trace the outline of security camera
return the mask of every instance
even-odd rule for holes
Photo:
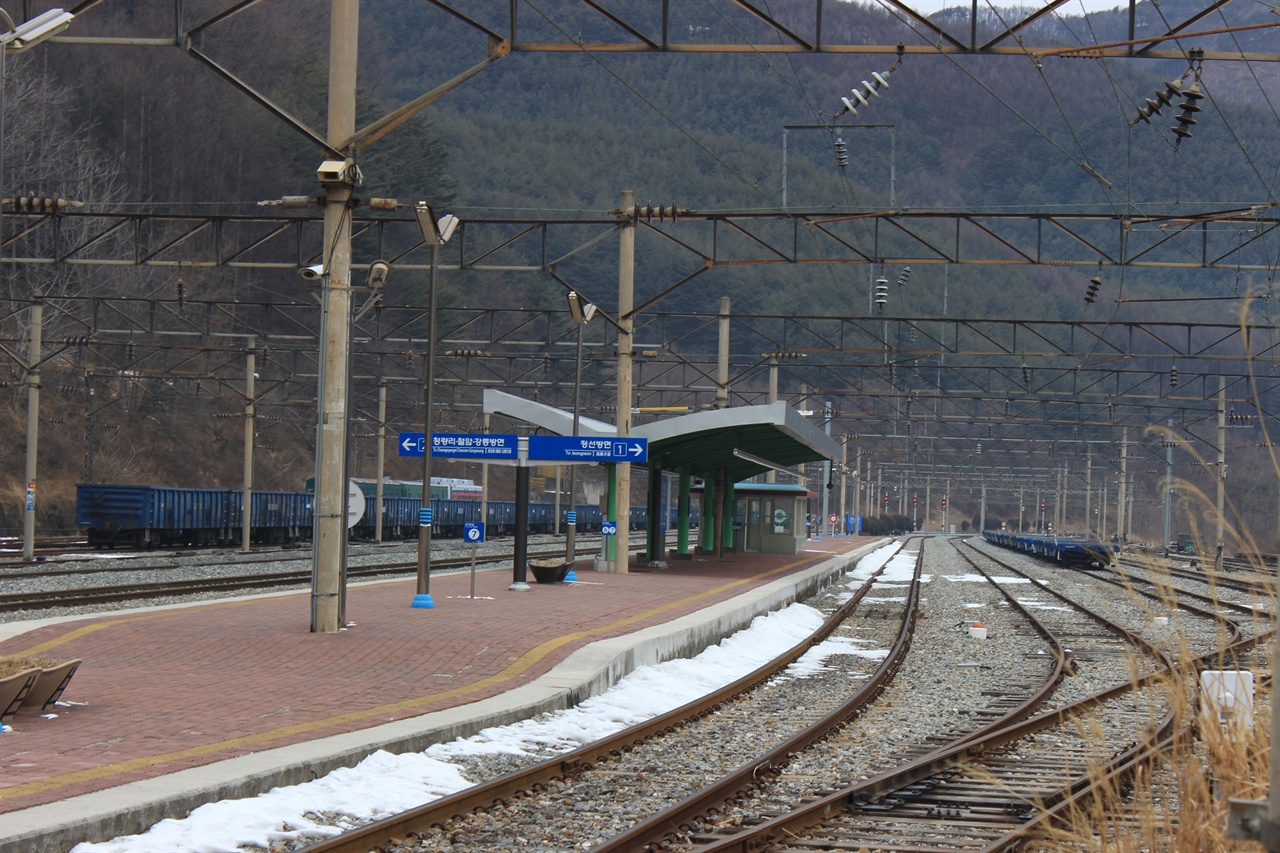
[[[317,264],[303,268],[298,271],[299,275],[305,280],[311,281],[321,278],[325,275],[325,270],[322,264]]]
[[[375,260],[369,265],[368,280],[368,286],[372,288],[380,288],[385,286],[390,270],[390,264],[384,260]]]

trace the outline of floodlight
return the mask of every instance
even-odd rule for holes
[[[7,15],[3,15],[11,30],[6,33],[0,33],[0,42],[7,53],[19,53],[65,30],[75,15],[55,7],[15,27]]]
[[[318,279],[328,274],[323,265],[317,264],[299,269],[298,274],[305,280],[309,281]]]
[[[567,297],[570,313],[575,323],[581,325],[590,322],[597,310],[597,306],[589,302],[585,302],[580,294],[576,291],[569,291]]]
[[[448,241],[456,229],[459,223],[458,218],[450,213],[437,219],[428,203],[420,200],[414,207],[414,213],[424,240],[429,245],[442,245]]]

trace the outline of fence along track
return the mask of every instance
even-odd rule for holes
[[[638,725],[553,758],[472,787],[413,809],[306,847],[301,853],[366,853],[370,850],[413,845],[413,837],[448,826],[454,819],[503,807],[507,802],[554,795],[550,790],[567,779],[580,779],[584,773],[610,773],[609,762],[648,741],[679,731],[708,716],[721,714],[735,698],[763,684],[787,668],[811,648],[827,639],[854,611],[885,567],[881,567],[850,599],[834,611],[814,633],[768,665],[704,697]],[[873,679],[895,664],[891,655],[877,669]],[[907,547],[904,541],[894,556]],[[908,630],[905,619],[900,634]]]

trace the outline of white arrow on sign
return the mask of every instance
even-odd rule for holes
[[[411,438],[405,438],[402,442],[401,447],[406,451],[410,451],[415,449],[417,442]]]
[[[634,445],[629,448],[629,452],[633,455],[638,456],[644,453],[644,448],[639,445]]]

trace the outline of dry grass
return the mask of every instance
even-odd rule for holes
[[[33,669],[49,669],[57,666],[64,662],[58,659],[35,657],[1,657],[0,662],[0,678],[8,677],[21,672]]]
[[[1198,696],[1198,676],[1189,673],[1185,678],[1170,680],[1167,686],[1173,710],[1182,727],[1190,726],[1195,735],[1126,779],[1101,781],[1093,793],[1061,816],[1060,822],[1044,829],[1022,849],[1055,853],[1078,853],[1085,850],[1101,853],[1203,853],[1207,851],[1263,851],[1262,844],[1227,838],[1228,799],[1267,800],[1269,789],[1271,694],[1269,679],[1257,679],[1253,726],[1219,724],[1207,698]],[[1245,669],[1249,664],[1224,653],[1226,636],[1219,637],[1219,660],[1208,668]],[[1163,606],[1171,616],[1178,611],[1168,585],[1162,585]],[[1271,617],[1255,617],[1254,631],[1261,635],[1274,627]],[[1193,657],[1186,637],[1178,634],[1181,660]],[[1275,594],[1271,595],[1274,613]]]

